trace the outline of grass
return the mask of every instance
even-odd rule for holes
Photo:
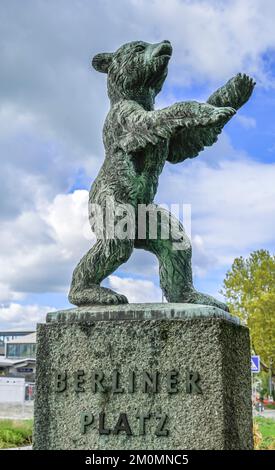
[[[31,445],[32,439],[32,432],[33,420],[24,420],[20,421],[12,420],[0,420],[0,449],[10,448],[15,447],[20,447],[28,445]]]
[[[266,418],[258,416],[254,418],[254,436],[256,429],[257,437],[256,448],[260,450],[275,450],[275,419]]]
[[[20,421],[12,420],[0,420],[0,449],[1,449],[31,445],[32,441],[32,434],[33,420],[24,420]],[[254,418],[254,430],[255,448],[261,450],[275,450],[275,420],[259,416]]]
[[[275,410],[275,404],[268,403],[270,404],[264,404],[265,409],[268,409]]]

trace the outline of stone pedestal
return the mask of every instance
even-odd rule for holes
[[[38,325],[37,366],[37,382],[35,406],[35,449],[196,449],[252,449],[252,422],[249,332],[237,320],[218,308],[186,304],[132,304],[121,306],[77,308],[48,314],[47,323]]]

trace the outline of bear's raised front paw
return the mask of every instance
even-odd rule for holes
[[[237,93],[239,94],[241,98],[243,103],[247,101],[251,95],[256,84],[256,83],[253,78],[249,77],[248,75],[239,73],[233,78],[234,84],[237,89]]]
[[[221,108],[216,108],[211,119],[212,123],[215,125],[223,125],[228,121],[229,121],[232,116],[236,113],[236,110],[234,108],[230,107],[219,107]]]

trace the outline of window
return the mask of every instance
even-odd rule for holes
[[[25,343],[21,344],[7,344],[7,357],[14,358],[33,358],[35,357],[36,349],[36,344],[32,343],[28,343],[24,344]]]

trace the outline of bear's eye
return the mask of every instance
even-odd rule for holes
[[[138,45],[137,47],[136,45],[135,52],[141,52],[145,50],[145,46],[141,45]]]

